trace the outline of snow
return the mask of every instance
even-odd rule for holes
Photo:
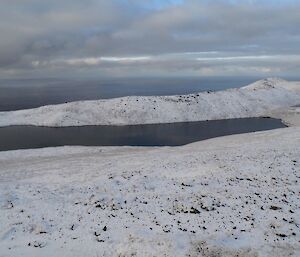
[[[291,106],[293,107],[286,108],[282,108],[276,109],[267,114],[268,115],[274,118],[281,119],[283,123],[284,123],[288,126],[300,126],[300,119],[297,118],[300,116],[300,106]]]
[[[44,106],[39,108],[25,110],[6,112],[0,112],[0,126],[20,125],[58,126],[107,125],[122,125],[154,123],[165,123],[191,121],[209,120],[235,118],[254,117],[262,116],[275,109],[296,105],[300,103],[300,82],[289,82],[278,79],[265,79],[245,87],[214,92],[204,92],[196,94],[172,96],[152,96],[148,97],[134,96],[104,100],[71,102],[65,104]]]
[[[182,256],[266,257],[300,256],[300,185],[300,107],[283,107],[299,104],[298,83],[275,80],[268,80],[244,88],[213,93],[201,93],[198,101],[202,112],[197,117],[226,117],[243,115],[268,114],[280,118],[292,127],[261,132],[221,137],[178,147],[63,147],[0,152],[0,257],[12,256],[16,257],[53,256],[75,257],[90,256]],[[115,109],[105,116],[97,116],[102,108],[108,112],[108,102],[115,108],[125,101],[129,106],[137,108],[136,99],[145,107],[150,105],[149,101],[156,101],[158,109],[170,112],[151,116],[152,121],[169,121],[171,113],[168,108],[174,108],[174,117],[180,118],[185,112],[187,119],[196,118],[186,112],[190,108],[197,108],[195,102],[172,102],[180,96],[170,97],[128,98],[73,103],[24,111],[1,113],[0,124],[29,122],[65,126],[81,121],[81,125],[92,121],[94,115],[99,118],[95,122],[110,122],[120,124],[124,122],[146,122],[133,112],[121,119],[117,114],[113,119],[108,119],[111,113],[117,113]],[[83,106],[88,107],[102,106],[98,111],[92,109],[90,115],[83,120]],[[65,110],[53,118],[54,110]],[[66,119],[66,114],[74,113],[74,119]],[[233,109],[238,106],[243,106],[238,112]]]
[[[288,256],[300,256],[300,233],[299,229],[300,217],[299,199],[300,143],[300,126],[269,131],[223,137],[195,143],[181,147],[146,148],[140,147],[66,147],[0,152],[0,256],[54,256],[76,257],[83,256],[252,256],[277,257]]]

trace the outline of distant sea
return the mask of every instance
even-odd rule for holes
[[[186,94],[205,91],[209,90],[214,91],[243,86],[253,82],[261,78],[229,77],[223,78],[219,77],[215,78],[140,78],[84,80],[50,79],[0,79],[0,111],[6,111],[32,108],[50,104],[56,104],[80,100],[89,100],[113,98],[118,97],[134,95],[148,96],[153,95],[167,95]]]

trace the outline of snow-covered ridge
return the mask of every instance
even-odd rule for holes
[[[171,96],[133,96],[104,100],[71,102],[64,104],[44,106],[39,108],[18,111],[6,112],[0,112],[0,126],[17,125],[62,126],[105,125],[124,125],[179,122],[222,119],[249,117],[256,117],[264,115],[276,109],[300,104],[300,82],[289,82],[284,80],[272,78],[258,81],[248,86],[240,88],[214,92],[203,92],[195,94]]]
[[[276,88],[274,87],[285,83],[288,81],[278,78],[267,78],[269,79],[260,80],[251,84],[247,86],[242,87],[243,89],[247,89],[256,90],[263,89]]]

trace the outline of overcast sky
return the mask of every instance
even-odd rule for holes
[[[0,78],[69,77],[88,77],[177,76],[283,76],[300,76],[300,0],[167,0],[0,0]]]

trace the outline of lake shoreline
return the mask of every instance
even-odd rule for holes
[[[197,256],[199,246],[205,246],[211,254],[226,252],[231,256],[239,254],[279,257],[286,255],[298,256],[300,252],[297,224],[300,216],[296,194],[292,194],[299,186],[296,181],[299,174],[299,164],[300,127],[292,127],[281,129],[215,138],[178,147],[91,147],[75,146],[20,150],[0,152],[0,198],[1,206],[0,225],[3,229],[0,233],[0,248],[3,255],[28,256],[36,254],[48,257],[54,252],[59,255],[77,257],[84,255],[92,255],[95,249],[103,255],[116,256],[122,254],[126,256],[135,253],[140,256],[160,255],[173,256],[193,254]]]
[[[54,147],[68,145],[99,146],[145,146],[149,147],[162,146],[179,146],[216,137],[229,135],[271,130],[286,127],[280,119],[265,118],[245,118],[221,120],[175,123],[171,123],[115,126],[111,125],[95,126],[46,127],[32,126],[16,126],[0,127],[0,151],[49,147]]]

